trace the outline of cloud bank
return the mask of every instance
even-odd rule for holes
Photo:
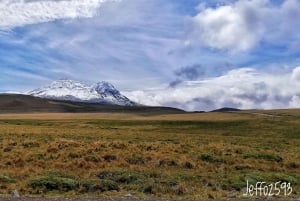
[[[8,0],[2,0],[0,3],[0,29],[10,29],[16,27],[32,24],[47,22],[56,20],[60,19],[79,18],[91,17],[95,14],[97,9],[100,5],[109,0],[60,0],[56,1],[46,0]]]
[[[231,70],[224,74],[224,75],[212,78],[208,78],[198,81],[186,81],[175,87],[162,89],[157,91],[135,91],[125,93],[125,95],[134,101],[147,105],[158,105],[178,107],[190,111],[198,110],[203,110],[207,111],[223,107],[231,107],[243,109],[267,109],[290,108],[300,107],[300,67],[296,67],[290,72],[283,74],[277,74],[259,71],[252,68],[243,68]]]
[[[200,43],[201,45],[216,49],[227,50],[233,52],[241,52],[250,50],[257,46],[261,42],[275,43],[287,45],[291,45],[295,40],[299,40],[300,37],[297,30],[300,25],[300,1],[296,0],[285,0],[281,5],[274,5],[271,0],[238,0],[236,2],[219,6],[214,8],[203,5],[199,6],[200,11],[197,15],[191,18],[190,23],[190,33],[188,33],[192,42]]]

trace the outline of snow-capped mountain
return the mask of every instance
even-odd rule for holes
[[[58,100],[62,100],[82,102],[109,104],[128,106],[133,106],[137,104],[130,100],[125,96],[120,93],[113,85],[107,82],[100,82],[90,86],[80,82],[71,80],[64,79],[62,80],[58,80],[53,82],[48,86],[31,91],[27,94],[38,97]]]

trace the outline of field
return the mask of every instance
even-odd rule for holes
[[[245,191],[247,179],[252,184],[258,181],[265,181],[269,183],[279,181],[290,181],[293,189],[291,197],[300,198],[300,110],[277,110],[275,111],[245,111],[230,113],[199,113],[156,115],[149,116],[140,114],[73,114],[63,113],[41,114],[0,114],[0,195],[5,196],[9,195],[12,190],[17,189],[22,196],[30,196],[105,197],[110,196],[119,197],[129,194],[139,197],[183,198],[187,199],[228,198],[240,198]]]

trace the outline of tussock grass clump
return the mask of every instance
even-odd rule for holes
[[[189,169],[193,169],[194,168],[194,164],[190,162],[186,161],[188,162],[184,162],[183,165],[183,167]]]
[[[98,156],[94,155],[89,155],[85,157],[85,160],[88,161],[96,163],[100,162],[101,160]]]
[[[9,146],[10,147],[5,147],[3,150],[3,152],[11,152],[13,149],[13,147]]]
[[[246,159],[251,158],[256,159],[260,159],[269,161],[282,162],[283,160],[283,158],[277,155],[272,154],[258,153],[247,153],[249,154],[245,154],[244,157]]]
[[[108,162],[115,161],[113,160],[117,160],[117,156],[115,155],[109,154],[107,154],[103,156],[103,159]]]
[[[146,164],[146,163],[149,159],[150,158],[145,159],[144,157],[140,155],[139,156],[133,155],[135,156],[127,157],[126,156],[125,161],[130,164],[135,165],[142,165]]]
[[[142,181],[145,179],[145,175],[144,175],[140,173],[135,172],[119,171],[104,171],[97,174],[97,177],[102,180],[109,180],[113,181],[117,183],[124,184],[128,184],[133,183],[137,181]]]
[[[35,142],[25,142],[22,144],[24,148],[33,148],[41,146],[38,144],[40,143]]]
[[[153,188],[154,190],[154,185],[152,184],[147,184],[143,186],[140,190],[142,193],[149,194],[153,194],[154,192]]]
[[[296,169],[300,168],[300,164],[293,162],[289,162],[287,165],[287,167],[292,169]]]
[[[203,161],[205,162],[212,163],[221,163],[224,161],[220,159],[213,154],[211,153],[204,153],[206,154],[201,154],[199,158]]]
[[[159,161],[159,167],[174,167],[178,166],[178,164],[176,160],[170,159],[163,159]]]
[[[72,159],[80,158],[83,156],[79,153],[77,153],[71,152],[73,153],[70,153],[69,152],[68,157]]]
[[[113,181],[109,180],[101,180],[99,184],[97,186],[98,189],[102,191],[119,191],[120,189],[117,183]]]
[[[83,182],[82,184],[82,188],[83,186],[85,192],[97,192],[114,191],[119,191],[120,189],[120,188],[117,183],[111,180],[99,180],[91,179],[93,180],[88,180]]]

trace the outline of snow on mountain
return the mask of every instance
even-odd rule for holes
[[[31,91],[27,94],[33,96],[58,100],[62,100],[84,102],[95,103],[110,104],[128,106],[133,106],[137,104],[130,100],[125,96],[120,93],[113,85],[107,82],[100,82],[90,86],[80,82],[71,80],[64,79],[62,80],[58,80],[53,82],[48,86]]]

